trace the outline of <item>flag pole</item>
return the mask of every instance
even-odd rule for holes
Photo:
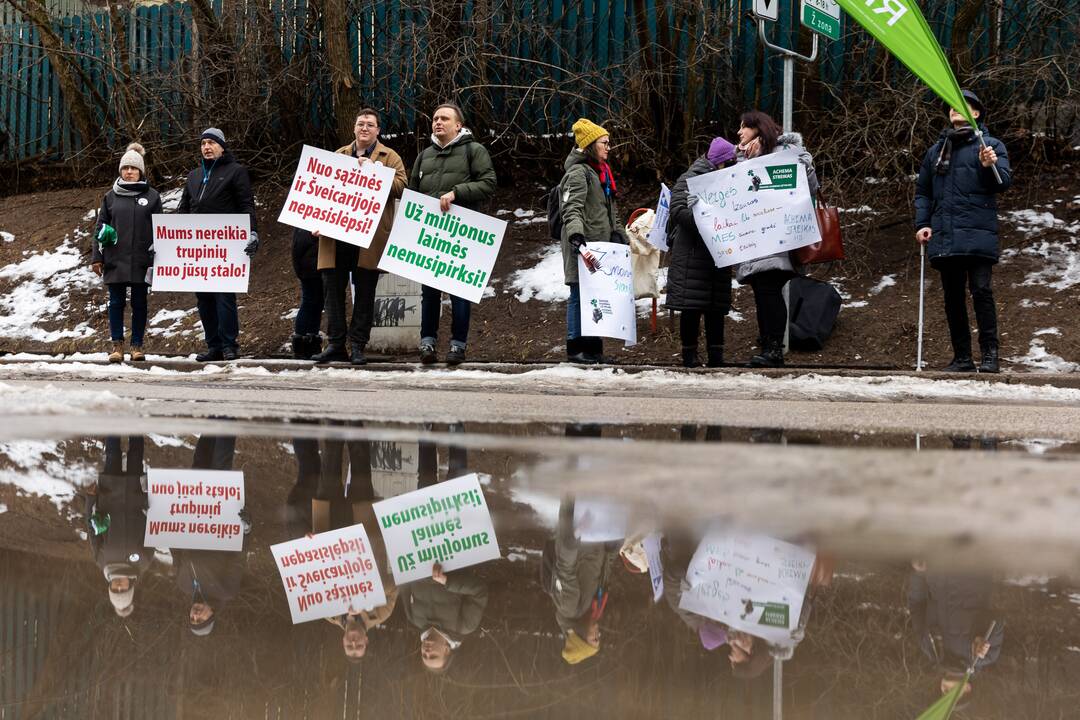
[[[976,126],[975,133],[980,143],[982,149],[989,148],[981,131]],[[990,167],[994,175],[996,181],[999,185],[1003,183],[1002,179],[995,162],[995,164]]]
[[[917,354],[917,361],[916,372],[921,372],[923,368],[922,358],[923,354],[924,309],[925,283],[925,269],[926,247],[925,243],[920,243],[920,275],[919,298],[918,327]]]

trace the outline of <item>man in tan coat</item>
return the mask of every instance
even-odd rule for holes
[[[379,115],[375,109],[365,108],[359,112],[354,125],[355,140],[335,152],[356,157],[359,163],[376,162],[393,169],[395,174],[387,205],[369,248],[363,249],[347,243],[320,237],[317,265],[323,279],[328,344],[325,350],[312,358],[316,363],[347,362],[357,365],[367,364],[364,352],[374,320],[375,295],[379,274],[377,267],[391,231],[396,204],[407,183],[406,169],[399,155],[379,141]],[[347,327],[345,319],[346,298],[350,277],[355,289],[351,320]],[[346,334],[351,348],[351,356],[346,347]]]

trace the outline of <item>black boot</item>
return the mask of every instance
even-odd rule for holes
[[[701,362],[697,350],[697,346],[682,346],[682,366],[686,368],[697,368],[701,367]]]
[[[566,344],[567,362],[577,364],[586,364],[588,361],[583,353],[582,343],[580,338],[568,339]]]
[[[351,357],[350,361],[352,365],[367,365],[367,360],[364,353],[365,345],[356,343],[351,347]]]
[[[712,368],[722,367],[724,362],[723,358],[724,350],[724,345],[709,345],[707,348],[707,367]]]
[[[976,367],[971,357],[970,353],[963,354],[957,353],[950,364],[943,369],[944,372],[959,373],[966,373],[975,372]]]
[[[291,338],[291,347],[294,359],[301,359],[306,360],[310,358],[311,354],[308,349],[309,347],[308,336],[294,334]]]
[[[998,344],[994,343],[982,347],[981,360],[978,370],[981,373],[988,373],[995,374],[1000,372],[998,348]]]
[[[747,366],[755,368],[784,367],[783,347],[783,343],[782,339],[764,339],[762,352],[752,357]]]
[[[218,348],[209,348],[204,352],[199,354],[195,357],[197,362],[205,362],[220,361],[224,359],[224,355],[222,349]]]
[[[322,352],[322,337],[318,333],[304,336],[305,338],[304,347],[306,354],[304,358],[309,360],[314,356]]]
[[[330,343],[324,351],[311,357],[311,360],[318,364],[337,362],[349,362],[350,358],[343,344],[338,344]]]

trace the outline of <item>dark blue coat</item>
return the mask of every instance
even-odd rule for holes
[[[973,256],[997,262],[999,253],[996,194],[1004,191],[1011,185],[1011,172],[1006,148],[1002,142],[988,135],[985,127],[981,127],[987,144],[998,154],[997,167],[1002,179],[1000,184],[995,180],[992,168],[983,168],[978,158],[980,145],[974,135],[965,141],[954,140],[949,171],[943,175],[935,171],[947,131],[943,131],[938,141],[927,151],[917,182],[915,204],[916,208],[915,229],[930,227],[933,234],[926,250],[932,262],[946,257]]]

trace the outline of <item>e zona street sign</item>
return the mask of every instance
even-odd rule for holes
[[[836,0],[801,0],[801,23],[809,29],[830,39],[835,41],[840,39],[840,8]],[[780,0],[773,0],[773,6],[777,5]]]

